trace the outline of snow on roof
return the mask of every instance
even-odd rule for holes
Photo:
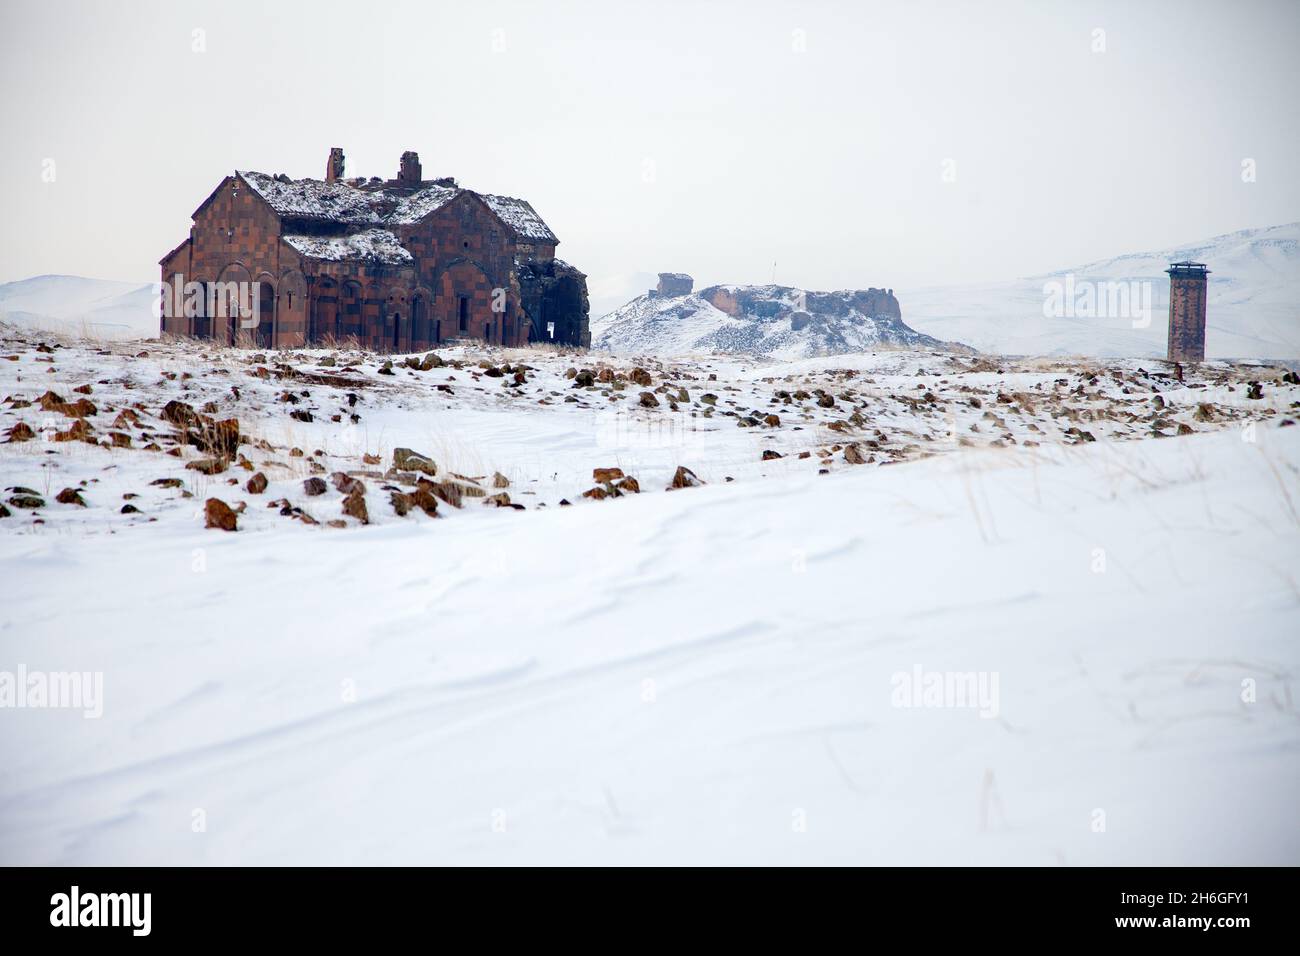
[[[527,201],[511,197],[486,194],[479,194],[492,211],[521,238],[544,242],[557,242],[556,237]]]
[[[453,186],[430,185],[422,188],[416,192],[400,198],[395,209],[386,219],[390,222],[401,224],[415,224],[429,214],[445,205],[460,194],[461,190]]]
[[[378,224],[382,218],[375,207],[376,194],[362,191],[341,182],[327,182],[309,179],[297,180],[282,179],[254,171],[241,171],[237,174],[282,217],[317,219],[353,224]]]
[[[293,180],[254,171],[238,171],[237,175],[282,218],[324,221],[354,226],[403,225],[415,224],[468,190],[452,185],[433,183],[412,191],[384,186],[361,188],[347,181],[328,182],[311,179]],[[536,242],[557,243],[555,235],[527,201],[511,197],[476,193],[494,214],[521,239]]]
[[[393,264],[411,263],[414,259],[392,232],[380,229],[369,229],[355,234],[338,237],[323,237],[296,235],[286,235],[281,238],[301,254],[312,258],[331,261],[363,259]]]

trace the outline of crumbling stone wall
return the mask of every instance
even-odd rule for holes
[[[561,260],[552,260],[548,263],[538,262],[521,263],[518,274],[518,280],[522,305],[531,321],[531,341],[582,347],[590,347],[589,302],[585,274]]]

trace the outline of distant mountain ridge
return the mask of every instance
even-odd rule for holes
[[[592,323],[593,348],[623,354],[669,355],[695,353],[753,354],[788,359],[867,351],[878,348],[942,348],[948,344],[908,327],[902,320],[899,305],[891,290],[877,289],[818,292],[777,285],[719,285],[683,294],[665,294],[652,290]]]
[[[911,325],[930,334],[960,340],[982,351],[1016,355],[1080,355],[1100,357],[1157,357],[1166,354],[1169,279],[1165,272],[1171,262],[1189,260],[1208,264],[1206,357],[1212,358],[1300,359],[1300,222],[1274,226],[1243,230],[1156,251],[1126,254],[1044,274],[1000,282],[926,288],[900,292]],[[1075,283],[1138,282],[1150,284],[1151,322],[1135,327],[1132,316],[1044,316],[1045,284],[1062,281],[1070,275]]]
[[[0,285],[0,320],[16,325],[72,333],[88,332],[93,335],[124,338],[157,335],[159,326],[153,311],[153,285],[64,275],[43,275]]]

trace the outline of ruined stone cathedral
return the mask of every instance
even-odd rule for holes
[[[396,179],[345,178],[343,150],[331,149],[324,180],[238,171],[224,179],[193,213],[190,236],[160,261],[164,293],[161,333],[217,339],[234,345],[242,327],[237,311],[182,302],[182,289],[198,290],[189,300],[212,303],[211,290],[255,289],[257,322],[248,334],[256,345],[271,348],[349,342],[384,352],[417,351],[460,338],[510,346],[544,342],[586,347],[590,340],[586,275],[554,256],[558,239],[526,200],[463,189],[452,178],[424,179],[417,153],[404,152]]]

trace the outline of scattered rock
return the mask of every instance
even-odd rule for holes
[[[237,515],[223,500],[214,497],[206,500],[205,507],[205,527],[209,529],[217,529],[229,532],[237,531]]]
[[[660,403],[652,392],[646,391],[640,392],[639,401],[640,405],[644,407],[658,407]]]
[[[303,486],[305,494],[309,496],[318,496],[324,494],[327,490],[327,486],[325,481],[318,477],[311,477],[304,480]]]
[[[139,508],[132,504],[128,503],[123,505],[119,512],[122,514],[132,514],[141,513]]]
[[[197,459],[186,464],[186,469],[196,471],[202,474],[210,476],[224,472],[228,467],[228,463],[225,459],[217,458],[206,458],[202,459]]]
[[[599,484],[609,483],[625,477],[625,475],[621,468],[615,467],[608,468],[597,468],[593,469],[593,480]]]
[[[681,488],[696,487],[706,484],[689,469],[683,466],[678,466],[671,483],[666,490],[672,490]]]
[[[433,460],[408,448],[396,448],[393,453],[393,467],[398,470],[405,471],[417,471],[433,477],[437,475],[437,467]]]
[[[245,488],[249,494],[259,495],[265,492],[269,484],[269,482],[265,474],[259,471],[248,479]]]
[[[66,432],[56,432],[53,436],[54,442],[82,441],[91,443],[95,442],[93,430],[84,419],[78,418]]]
[[[56,496],[56,501],[63,504],[70,504],[85,508],[87,504],[81,496],[79,490],[71,488],[65,488]]]
[[[395,491],[391,493],[390,499],[396,513],[400,516],[405,516],[414,508],[421,509],[428,517],[437,517],[438,501],[427,485],[421,484],[413,492],[405,493]]]
[[[649,387],[652,383],[652,378],[649,372],[643,368],[639,367],[634,367],[628,374],[628,378],[635,384],[642,387]]]
[[[336,471],[330,475],[330,481],[338,492],[347,495],[358,490],[364,495],[366,492],[366,486],[361,480],[353,477],[345,473]]]
[[[492,479],[492,487],[498,489],[504,489],[510,487],[510,482],[508,478],[498,471],[499,472],[494,472]]]
[[[6,443],[11,443],[28,441],[35,438],[35,431],[24,422],[19,421],[9,428],[6,438]]]
[[[175,400],[171,400],[165,405],[160,416],[166,421],[178,427],[185,427],[199,422],[199,415],[189,404]]]
[[[36,509],[44,507],[46,503],[43,498],[33,493],[22,493],[11,496],[7,502],[17,508],[28,509]]]
[[[157,486],[167,488],[174,488],[181,487],[184,483],[180,478],[161,478],[150,482],[151,486]]]
[[[781,459],[783,456],[779,453],[771,449],[767,449],[762,452],[761,460],[765,461]]]
[[[845,461],[851,464],[860,465],[866,463],[866,459],[856,442],[845,445],[843,453]]]
[[[355,490],[344,498],[342,509],[344,514],[359,520],[364,526],[369,524],[368,511],[364,494],[359,490]]]

